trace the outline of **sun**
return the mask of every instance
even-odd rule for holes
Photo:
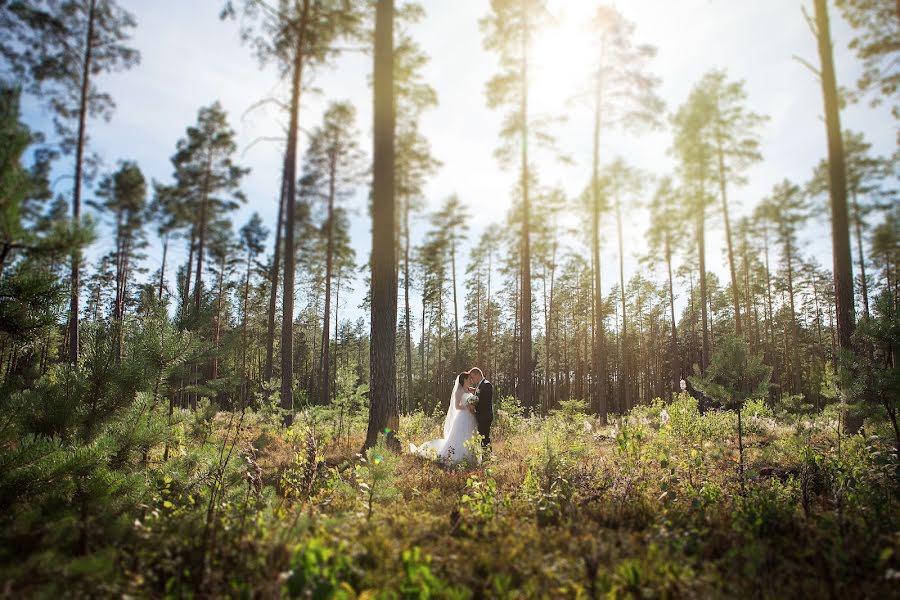
[[[576,2],[556,2],[547,4],[554,18],[539,33],[531,49],[530,61],[531,71],[531,96],[530,101],[535,112],[559,116],[569,111],[572,99],[585,91],[587,82],[596,60],[590,26],[592,6],[588,3]]]

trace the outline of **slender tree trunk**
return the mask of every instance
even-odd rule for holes
[[[824,346],[822,335],[822,318],[819,300],[819,292],[815,273],[813,273],[812,280],[812,284],[814,296],[814,305],[816,313],[816,323],[817,341],[821,357],[822,367],[824,369],[826,361]]]
[[[705,374],[706,368],[708,365],[710,353],[710,343],[708,326],[707,280],[705,262],[705,221],[703,205],[705,199],[701,198],[701,211],[698,219],[697,240],[698,244],[701,309],[701,330],[702,337],[701,360],[701,373]]]
[[[282,361],[281,386],[281,408],[291,411],[290,422],[294,409],[293,398],[293,330],[295,263],[296,248],[294,243],[296,198],[296,168],[299,109],[310,0],[303,0],[302,9],[294,60],[287,151],[287,159],[284,175],[286,183],[285,188],[286,213],[285,217],[284,245],[283,306],[281,342]]]
[[[379,433],[385,432],[391,446],[399,449],[399,443],[393,435],[399,427],[399,409],[395,391],[396,359],[396,319],[397,305],[395,245],[395,200],[394,196],[395,150],[395,113],[393,99],[394,60],[393,37],[394,0],[378,0],[376,6],[374,46],[374,90],[373,181],[372,204],[373,226],[371,268],[371,341],[370,346],[371,380],[370,410],[365,447],[371,447],[377,443]]]
[[[284,209],[287,202],[285,177],[287,168],[287,156],[283,166],[283,174],[282,189],[280,195],[272,265],[270,271],[270,293],[267,320],[266,354],[265,371],[265,382],[271,381],[273,374],[275,326],[277,305],[277,295],[281,258],[282,234],[284,226]]]
[[[742,281],[744,300],[744,320],[747,330],[747,336],[750,341],[750,348],[755,354],[759,338],[759,327],[758,318],[754,321],[755,334],[751,334],[751,313],[755,304],[751,296],[747,233],[745,228],[741,229],[741,243]]]
[[[437,359],[435,364],[434,385],[434,393],[436,398],[443,398],[439,391],[442,390],[444,369],[443,360],[443,313],[443,299],[438,297],[437,304]],[[443,281],[438,289],[443,290]]]
[[[768,229],[766,225],[763,230],[764,257],[764,261],[766,284],[766,297],[768,316],[766,320],[768,354],[772,356],[772,346],[774,337],[773,328],[773,321],[774,317],[772,295],[771,274],[769,258]]]
[[[167,233],[163,238],[163,244],[162,259],[160,271],[160,275],[158,289],[158,300],[162,300],[164,285],[165,271],[169,238]]]
[[[491,303],[491,285],[492,263],[492,252],[488,252],[487,278],[486,301],[486,313],[487,345],[485,355],[490,374],[494,372],[491,368],[493,366],[493,327]]]
[[[217,379],[219,370],[219,359],[218,355],[221,332],[221,324],[223,297],[224,295],[225,261],[224,256],[220,262],[219,267],[218,286],[214,335],[214,343],[213,348],[214,352],[212,360],[211,379]]]
[[[532,375],[533,371],[532,344],[532,300],[530,242],[530,209],[529,186],[528,149],[527,143],[529,130],[528,123],[528,60],[529,14],[526,6],[524,15],[525,21],[522,37],[521,78],[521,112],[522,126],[521,164],[522,214],[523,222],[521,256],[522,285],[521,316],[521,338],[519,395],[522,405],[530,409],[534,404]]]
[[[243,293],[242,308],[241,362],[241,371],[243,379],[241,403],[242,409],[245,405],[248,393],[249,379],[247,369],[248,324],[248,308],[251,270],[253,257],[252,252],[248,251],[246,274]]]
[[[182,293],[182,300],[181,315],[183,319],[187,319],[190,294],[190,290],[192,279],[193,260],[196,243],[196,222],[191,225],[191,234],[190,238],[188,258],[186,266],[184,286]]]
[[[80,215],[81,191],[83,172],[84,151],[86,140],[86,123],[92,66],[94,31],[97,0],[89,0],[88,19],[82,74],[79,111],[78,116],[79,121],[76,148],[76,154],[72,208],[73,225],[76,229],[80,227]],[[68,343],[69,343],[69,361],[74,364],[78,363],[79,355],[79,305],[80,283],[80,248],[76,248],[72,253],[71,264],[71,288]]]
[[[855,234],[856,238],[861,281],[861,288],[864,312],[865,316],[869,317],[870,313],[867,280],[865,266],[865,254],[863,245],[862,222],[860,214],[860,209],[855,190],[851,194],[853,206]]]
[[[841,349],[852,349],[851,337],[854,329],[854,301],[847,204],[847,192],[844,149],[840,122],[839,105],[826,0],[814,0],[818,50],[821,64],[821,79],[828,144],[828,158],[829,186],[831,202],[834,286],[836,302],[838,335]]]
[[[693,280],[693,275],[692,271],[689,275],[689,282],[690,300],[689,304],[690,310],[691,334],[691,340],[689,358],[692,365],[696,367],[697,341],[696,323],[695,290]]]
[[[601,206],[599,172],[599,144],[601,120],[601,76],[597,74],[597,93],[594,118],[592,171],[591,193],[592,191],[591,206],[592,222],[591,226],[593,281],[593,332],[594,330],[591,358],[592,365],[591,382],[591,402],[593,410],[599,415],[602,424],[606,425],[608,409],[606,359],[604,352],[605,335],[603,325],[603,313],[600,259],[600,210]]]
[[[624,251],[622,231],[621,205],[618,196],[615,196],[615,206],[619,252],[620,296],[622,311],[621,342],[622,349],[620,369],[620,402],[623,412],[627,412],[632,406],[632,401],[629,380],[631,376],[630,369],[630,351],[628,345],[627,321],[624,274]]]
[[[542,397],[541,415],[546,415],[550,407],[550,344],[549,340],[550,324],[550,315],[548,287],[547,282],[548,278],[547,267],[544,267],[542,291],[543,299],[544,327],[544,387]]]
[[[800,392],[801,386],[801,377],[799,355],[799,335],[796,315],[793,282],[793,251],[789,240],[786,240],[785,249],[787,273],[787,283],[790,312],[790,323],[792,363],[792,392],[796,394]]]
[[[336,156],[330,157],[328,209],[326,228],[326,236],[327,240],[323,328],[321,362],[321,392],[320,401],[322,405],[328,405],[330,396],[330,342],[329,335],[331,300],[331,282],[334,256],[334,205],[336,189]]]
[[[339,307],[341,276],[341,271],[339,268],[336,275],[335,303],[334,328],[335,350],[334,360],[332,360],[332,379],[335,383],[331,388],[332,391],[330,400],[333,402],[336,397],[337,373],[338,364],[339,330]]]
[[[722,206],[724,224],[731,285],[731,291],[735,322],[735,332],[738,337],[743,336],[742,328],[739,295],[738,294],[738,281],[736,273],[733,245],[727,200],[724,156],[724,152],[722,147],[721,132],[717,131],[718,175]]]
[[[517,378],[519,373],[521,349],[520,327],[521,323],[521,278],[522,280],[521,266],[516,272],[514,307],[512,360],[509,365],[509,378],[510,382],[517,383]],[[517,385],[517,394],[521,393],[520,392]]]
[[[668,277],[671,320],[671,358],[673,390],[680,390],[680,380],[682,376],[678,349],[676,321],[674,302],[674,292],[671,257],[671,248],[668,233],[665,240],[665,249]]]
[[[456,252],[456,242],[455,237],[451,235],[451,274],[453,290],[454,326],[454,358],[453,356],[454,371],[458,373],[461,369],[460,365],[459,344],[458,302],[457,290],[456,267],[456,262],[455,258]]]
[[[129,258],[131,246],[130,240],[126,239],[123,244],[121,276],[121,282],[118,288],[116,323],[116,365],[121,365],[124,343],[124,320],[125,306],[129,269]]]
[[[202,282],[203,266],[205,243],[206,223],[208,219],[207,215],[209,199],[212,157],[211,150],[207,157],[205,176],[202,192],[198,222],[198,243],[196,279],[194,295],[194,304],[195,316],[199,316],[202,302],[202,293],[203,289]]]
[[[423,287],[422,302],[421,337],[420,342],[420,385],[424,386],[426,382],[427,365],[426,364],[426,338],[425,334],[426,316],[426,309],[427,307],[425,294]],[[423,398],[422,408],[426,410],[425,402]],[[421,391],[425,391],[423,387]]]
[[[405,357],[406,367],[405,380],[406,393],[407,411],[411,412],[413,408],[412,391],[412,361],[410,287],[410,207],[408,198],[404,205],[404,290],[405,312]]]

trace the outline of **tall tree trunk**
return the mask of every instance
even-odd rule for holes
[[[411,412],[413,408],[412,391],[412,365],[411,322],[410,289],[410,209],[409,198],[404,204],[404,289],[405,311],[405,355],[406,369],[405,378],[407,412]]]
[[[615,206],[619,252],[620,297],[622,312],[621,343],[622,350],[619,374],[620,386],[620,401],[623,414],[632,408],[632,400],[629,380],[631,376],[630,369],[631,358],[628,343],[628,336],[624,273],[624,249],[622,235],[622,222],[620,201],[617,195],[615,201]]]
[[[785,245],[786,262],[787,272],[787,287],[790,311],[790,324],[792,365],[791,372],[792,392],[796,394],[800,393],[801,385],[801,376],[799,356],[799,335],[796,315],[793,282],[793,251],[789,239]]]
[[[250,281],[252,262],[252,252],[248,251],[247,263],[242,304],[242,317],[241,354],[241,371],[243,380],[242,384],[241,407],[244,408],[247,399],[249,384],[249,379],[247,369],[248,324],[248,308]]]
[[[817,341],[819,348],[823,371],[825,369],[826,359],[822,334],[822,316],[820,307],[818,286],[815,274],[813,272],[812,283],[814,298],[814,304],[816,315],[816,325]]]
[[[839,105],[826,0],[814,0],[818,50],[821,64],[821,79],[828,144],[828,168],[831,205],[834,283],[836,303],[838,335],[841,349],[852,349],[851,338],[855,324],[853,287],[847,204],[847,192],[844,149],[840,122]]]
[[[199,317],[202,301],[202,281],[206,226],[208,218],[207,210],[208,212],[212,158],[211,150],[208,154],[204,182],[202,192],[198,222],[198,240],[197,263],[196,279],[194,295],[194,303],[195,317]]]
[[[162,296],[164,288],[164,283],[168,244],[169,240],[169,235],[167,234],[163,236],[163,247],[158,290],[158,300],[162,300]]]
[[[334,322],[335,355],[332,361],[332,379],[336,384],[330,388],[332,389],[330,401],[333,401],[336,396],[337,374],[338,363],[339,333],[339,307],[341,276],[341,272],[339,268],[336,277],[335,285]]]
[[[671,320],[671,361],[673,390],[680,390],[680,381],[682,376],[678,348],[676,322],[674,302],[674,292],[672,270],[670,238],[666,233],[665,244],[665,249],[668,277]]]
[[[225,261],[224,256],[220,263],[217,290],[216,317],[215,318],[213,353],[210,379],[217,379],[219,370],[219,359],[218,355],[221,332],[222,304],[223,304],[225,271]]]
[[[689,304],[690,310],[691,338],[689,358],[692,365],[696,365],[695,359],[696,359],[697,340],[696,323],[695,290],[693,280],[693,273],[689,272],[689,285],[690,299]]]
[[[487,337],[485,356],[489,370],[488,373],[494,373],[493,367],[497,367],[492,362],[494,357],[493,348],[493,328],[491,302],[491,285],[492,263],[492,252],[488,252],[486,300],[486,315],[485,319],[486,323]]]
[[[394,0],[378,0],[376,6],[374,46],[373,155],[373,182],[372,205],[373,225],[371,267],[371,340],[370,346],[371,380],[370,410],[365,447],[370,447],[377,443],[379,433],[386,432],[389,444],[398,450],[399,444],[393,434],[399,427],[399,409],[395,391],[397,291],[395,249],[395,201],[394,194],[395,150],[395,113],[393,99],[393,32]]]
[[[130,268],[129,269],[130,262],[129,258],[131,246],[131,239],[126,239],[123,246],[123,255],[121,273],[121,281],[118,292],[118,300],[116,320],[116,364],[120,366],[122,358],[124,345],[124,318],[128,279]]]
[[[192,223],[191,230],[188,258],[186,265],[184,286],[182,292],[182,300],[181,315],[182,319],[187,319],[190,294],[190,290],[192,279],[193,260],[196,243],[196,223]]]
[[[86,123],[90,82],[90,77],[92,70],[93,42],[97,0],[90,0],[89,4],[85,51],[82,69],[78,130],[76,146],[76,155],[72,207],[73,225],[76,229],[80,227],[80,214],[81,192],[83,173],[84,150],[86,141]],[[71,285],[68,345],[70,363],[77,364],[79,357],[79,305],[80,283],[80,248],[76,248],[72,253],[71,262]]]
[[[519,396],[522,406],[531,409],[534,405],[532,378],[533,367],[532,350],[532,300],[530,246],[530,213],[528,151],[527,145],[528,135],[528,60],[529,16],[526,4],[524,17],[525,21],[522,37],[521,78],[521,115],[522,123],[521,170],[522,210],[523,225],[522,229],[521,264],[522,280],[521,319],[521,343],[519,383]]]
[[[296,200],[296,169],[299,108],[302,85],[303,66],[310,0],[303,0],[297,43],[294,60],[288,138],[286,154],[287,160],[284,173],[286,210],[284,241],[283,310],[281,340],[282,365],[281,382],[281,408],[293,412],[293,329],[295,262],[296,249],[294,244]],[[287,419],[292,420],[292,416]]]
[[[550,313],[548,287],[547,281],[548,279],[547,267],[545,265],[544,269],[542,290],[543,298],[544,328],[544,372],[541,414],[545,416],[551,407],[550,396],[550,342],[549,337],[550,333]]]
[[[743,336],[739,297],[732,238],[726,191],[727,185],[725,175],[724,152],[722,146],[721,133],[717,130],[716,134],[718,163],[718,175],[725,231],[726,243],[730,275],[731,289],[735,323],[735,332],[738,337]]]
[[[771,274],[769,258],[768,229],[767,224],[763,230],[764,257],[764,261],[766,284],[766,298],[768,317],[766,320],[766,324],[768,355],[771,358],[773,351],[772,345],[774,340],[773,323],[774,317],[772,295]]]
[[[602,424],[606,425],[608,412],[606,358],[604,352],[603,311],[600,260],[600,222],[599,143],[601,120],[601,79],[598,73],[597,80],[597,93],[594,119],[591,197],[592,215],[591,233],[592,241],[593,293],[593,328],[594,332],[591,357],[592,366],[590,395],[593,410],[599,415]]]
[[[865,254],[863,244],[862,221],[860,213],[860,209],[855,190],[851,194],[853,206],[855,234],[856,238],[861,281],[861,288],[864,312],[865,316],[869,317],[870,313],[867,280],[865,266]]]
[[[436,398],[442,398],[440,391],[443,385],[442,378],[444,373],[443,356],[443,299],[438,297],[437,304],[437,357],[435,365],[434,386],[434,393]],[[443,281],[438,289],[443,290]]]
[[[704,374],[708,365],[710,354],[710,342],[708,328],[707,277],[705,263],[705,218],[704,214],[705,210],[703,204],[706,200],[701,197],[701,210],[698,219],[697,240],[698,246],[699,264],[701,319],[701,333],[702,337],[701,358],[701,373]],[[700,194],[703,194],[702,189]]]
[[[424,386],[426,382],[427,365],[426,364],[426,337],[425,333],[426,329],[426,311],[427,307],[425,294],[423,288],[422,301],[421,337],[420,340],[420,385]],[[426,404],[423,397],[422,406],[423,410],[430,410],[430,406],[426,408]]]
[[[275,326],[277,303],[277,295],[281,258],[282,234],[284,227],[284,209],[287,202],[286,185],[287,155],[283,165],[283,177],[278,209],[273,256],[273,261],[270,271],[270,293],[267,318],[266,355],[265,368],[265,381],[270,382],[273,374]]]
[[[456,274],[456,242],[455,237],[451,237],[451,274],[453,290],[454,326],[454,354],[453,358],[454,372],[461,371],[459,349],[459,334],[458,311],[457,283]]]
[[[329,335],[331,300],[331,284],[334,256],[334,205],[336,189],[336,159],[333,155],[330,160],[329,171],[329,185],[328,208],[326,228],[327,245],[326,252],[326,262],[323,328],[320,375],[321,379],[321,389],[320,404],[325,405],[329,404],[330,392],[330,342]]]

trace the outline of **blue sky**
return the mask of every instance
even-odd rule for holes
[[[281,142],[253,140],[282,136],[286,119],[272,104],[247,112],[260,99],[285,96],[286,90],[272,69],[260,70],[247,47],[241,45],[236,23],[219,21],[220,0],[121,0],[121,4],[136,15],[138,25],[132,44],[142,52],[142,64],[128,72],[101,76],[97,85],[112,94],[118,106],[111,122],[90,123],[91,146],[112,170],[119,159],[136,159],[148,178],[169,182],[174,146],[201,107],[220,99],[238,135],[240,162],[252,169],[243,188],[250,202],[235,215],[236,230],[256,210],[272,230],[279,186]],[[762,131],[763,162],[747,171],[747,184],[729,191],[736,215],[748,213],[784,177],[802,184],[826,152],[820,84],[792,55],[817,63],[816,46],[800,11],[803,4],[811,11],[811,0],[631,0],[614,4],[636,25],[635,42],[655,44],[659,53],[650,68],[662,79],[660,92],[671,111],[683,102],[694,83],[710,68],[726,68],[731,79],[745,79],[750,109],[771,117]],[[431,58],[424,75],[437,91],[440,106],[423,117],[421,126],[443,166],[428,184],[426,195],[431,209],[452,193],[478,212],[485,228],[502,226],[516,174],[502,169],[494,158],[502,113],[486,108],[484,86],[496,69],[496,59],[484,51],[477,21],[489,10],[487,0],[422,0],[428,16],[411,31]],[[581,191],[588,179],[591,155],[591,113],[566,102],[584,76],[577,45],[580,28],[596,3],[585,0],[548,1],[558,23],[545,31],[535,69],[533,104],[537,111],[569,117],[556,131],[560,147],[575,160],[566,166],[538,153],[535,157],[543,184],[560,186],[573,196]],[[329,70],[317,73],[315,83],[322,93],[303,97],[300,127],[309,130],[317,124],[329,100],[349,100],[356,105],[362,148],[371,149],[370,57],[348,53]],[[637,135],[615,131],[604,135],[601,150],[603,164],[618,155],[650,173],[661,176],[672,171],[670,130]],[[885,108],[871,109],[866,104],[848,107],[841,115],[843,127],[863,132],[879,155],[894,152],[896,125]],[[852,35],[835,8],[831,12],[837,74],[841,85],[853,85],[861,66],[846,46]],[[365,209],[365,189],[345,204],[354,216],[352,239],[361,263],[370,250],[370,226]],[[644,250],[645,212],[631,209],[626,216],[626,278],[638,268],[633,255]],[[805,251],[831,266],[828,216],[822,213],[803,234]],[[721,221],[712,216],[707,264],[726,280]],[[614,221],[605,225],[604,286],[617,281]],[[30,124],[49,133],[48,119],[41,106],[26,98],[25,117]],[[342,314],[356,318],[362,294],[360,278],[354,294],[342,299]],[[160,266],[159,240],[153,240],[147,266],[152,271]],[[89,255],[95,256],[110,249],[111,239],[101,237]],[[185,259],[183,244],[177,244],[169,265]],[[56,192],[70,194],[71,178],[57,182]],[[56,165],[59,175],[72,171],[69,158]],[[425,229],[424,218],[416,224],[419,234]],[[475,240],[481,235],[476,226],[469,235]],[[578,240],[565,240],[578,251]]]

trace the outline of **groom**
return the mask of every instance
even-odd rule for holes
[[[477,400],[474,405],[474,412],[476,419],[479,435],[481,433],[483,446],[486,450],[491,448],[490,435],[490,430],[493,419],[493,388],[491,383],[485,378],[481,369],[477,367],[473,367],[468,373],[467,384],[468,390],[476,396]]]

